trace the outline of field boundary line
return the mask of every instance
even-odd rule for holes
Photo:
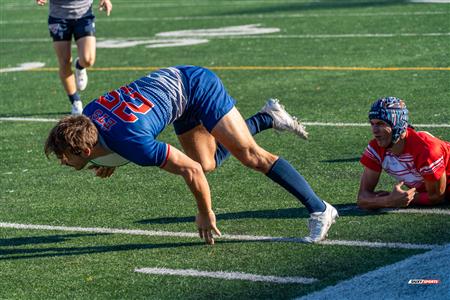
[[[343,123],[339,122],[335,123],[331,122],[330,123],[326,122],[302,122],[304,125],[309,126],[332,127],[369,127],[370,123]],[[59,119],[51,118],[43,118],[21,117],[0,117],[0,121],[11,122],[43,122],[54,123],[60,120]],[[450,124],[413,124],[414,126],[426,128],[450,128]]]
[[[216,71],[450,71],[450,67],[431,67],[427,66],[419,67],[370,67],[330,66],[204,66],[207,68]],[[165,67],[159,66],[133,67],[95,67],[89,68],[90,72],[95,71],[152,71],[160,69]],[[41,68],[37,68],[21,70],[21,72],[58,72],[58,67],[43,67]]]
[[[16,223],[0,222],[0,228],[5,228],[31,230],[42,230],[59,231],[82,232],[99,233],[114,234],[121,234],[147,236],[170,237],[193,238],[198,238],[198,233],[188,232],[178,232],[151,230],[133,229],[124,229],[100,227],[78,227],[60,226],[33,224],[22,224]],[[419,244],[392,242],[349,241],[347,240],[326,240],[318,243],[322,245],[333,245],[359,247],[380,248],[406,249],[429,250],[441,246],[438,244]],[[281,237],[246,235],[239,235],[225,234],[215,240],[226,240],[247,241],[264,242],[287,242],[309,244],[302,238]]]
[[[376,211],[379,212],[394,213],[399,214],[424,214],[445,215],[450,215],[450,209],[432,208],[386,208],[384,209],[380,209]],[[348,206],[342,207],[337,210],[339,211],[352,211],[361,210],[355,205],[350,205]]]
[[[350,13],[301,13],[281,14],[277,13],[267,14],[239,14],[215,16],[213,15],[187,16],[158,17],[140,18],[115,17],[113,18],[102,18],[100,22],[144,22],[167,21],[181,21],[204,20],[215,20],[220,19],[224,20],[243,19],[275,19],[298,18],[312,18],[335,17],[339,18],[354,17],[372,17],[395,16],[411,16],[434,15],[444,15],[449,14],[449,12],[436,10],[438,11],[423,11],[401,12],[372,12]],[[0,25],[19,24],[42,24],[48,22],[45,20],[5,20],[0,21]],[[36,8],[30,5],[29,7],[23,7],[3,6],[2,8],[6,10],[25,10],[23,9],[35,10]],[[126,8],[131,8],[132,4],[128,4]],[[151,7],[145,6],[141,8],[149,8]]]
[[[211,39],[312,39],[355,38],[380,38],[403,37],[446,37],[450,36],[450,32],[431,32],[417,33],[411,32],[409,33],[364,33],[330,34],[278,34],[256,35],[247,34],[241,35],[211,36],[207,37]],[[8,38],[4,39],[0,39],[0,43],[19,43],[42,42],[48,43],[50,39],[44,38],[21,38],[17,39]],[[96,41],[115,40],[147,40],[153,37],[114,37],[112,38],[100,38]],[[192,34],[188,37],[203,37],[203,35],[198,35]],[[182,38],[182,36],[176,36],[176,38]],[[155,37],[158,38],[158,33]]]
[[[180,269],[158,268],[135,268],[135,272],[153,275],[168,275],[177,276],[200,277],[204,277],[220,279],[231,280],[243,280],[257,282],[264,282],[284,284],[290,284],[294,283],[299,284],[311,284],[319,281],[315,278],[299,277],[293,277],[262,275],[238,272],[210,271],[203,271],[192,269]]]

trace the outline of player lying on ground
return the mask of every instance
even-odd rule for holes
[[[86,106],[81,116],[71,116],[63,118],[50,132],[45,147],[45,152],[48,157],[53,152],[63,164],[81,170],[91,161],[98,164],[111,153],[142,166],[158,166],[166,171],[182,176],[196,199],[198,210],[196,221],[200,237],[210,244],[214,242],[213,233],[220,235],[212,207],[210,189],[204,173],[214,170],[231,154],[246,166],[264,174],[290,192],[305,205],[311,215],[308,225],[310,234],[305,241],[316,242],[324,239],[331,225],[337,216],[335,208],[323,201],[316,195],[307,182],[286,160],[271,153],[258,146],[252,136],[268,128],[291,131],[304,138],[308,137],[303,126],[294,118],[290,116],[276,100],[269,100],[261,111],[246,121],[242,117],[234,105],[235,101],[226,91],[219,78],[212,72],[204,68],[192,66],[178,66],[159,70],[108,93],[94,100]],[[184,152],[155,138],[170,124],[174,124],[174,128]],[[114,171],[114,167],[96,167],[96,176],[109,177]]]
[[[408,111],[403,100],[394,97],[380,98],[372,104],[369,114],[369,118],[374,139],[370,141],[360,161],[365,166],[361,179],[358,196],[358,206],[365,209],[375,209],[389,207],[406,207],[411,204],[418,205],[432,205],[439,204],[450,198],[450,143],[439,139],[426,132],[414,130],[408,123]],[[383,191],[375,191],[382,169],[399,181],[391,192]],[[402,189],[403,184],[408,189]]]

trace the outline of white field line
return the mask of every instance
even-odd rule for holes
[[[198,7],[205,6],[210,7],[211,3],[206,1],[202,3],[198,1],[180,3],[174,2],[151,2],[143,3],[139,1],[128,1],[125,3],[118,3],[114,4],[114,7],[126,7],[127,9],[146,8],[158,8],[181,7]],[[277,0],[247,0],[245,1],[236,1],[226,2],[220,1],[215,4],[216,7],[225,7],[230,6],[234,7],[241,6],[256,6],[264,4],[298,4],[298,0],[291,0],[289,1],[285,0],[281,1]],[[3,5],[1,9],[12,10],[22,10],[27,9],[38,10],[36,9],[46,10],[46,7],[40,8],[27,2],[24,4],[19,4],[15,3]],[[410,3],[450,3],[450,0],[409,0]],[[321,4],[319,0],[315,1],[311,1],[303,4],[305,7],[315,5],[319,5]],[[344,5],[349,2],[342,1]]]
[[[243,14],[223,15],[183,16],[161,17],[131,18],[124,18],[116,17],[113,15],[108,18],[102,18],[101,22],[115,22],[120,21],[124,22],[143,21],[179,21],[219,19],[268,19],[273,18],[277,19],[296,18],[313,18],[336,17],[340,18],[347,17],[371,17],[402,16],[441,15],[449,14],[450,12],[446,11],[418,11],[414,12],[372,12],[350,13],[293,13],[287,14],[283,13],[265,14]],[[0,24],[18,24],[27,23],[31,24],[38,23],[47,23],[47,19],[40,19],[38,20],[27,20],[5,21],[0,22]],[[2,9],[9,10],[14,10],[17,8],[9,7],[2,7]],[[132,8],[128,3],[126,8]],[[24,7],[16,9],[25,9]]]
[[[82,232],[99,233],[118,234],[135,235],[148,236],[169,237],[197,238],[199,233],[161,231],[124,229],[97,227],[76,227],[60,226],[29,224],[20,224],[16,223],[0,222],[0,228],[26,229],[31,230],[44,230],[59,231]],[[396,243],[384,242],[355,241],[339,240],[327,240],[319,243],[325,245],[335,245],[357,247],[382,248],[407,249],[418,249],[427,250],[439,247],[439,245],[427,244]],[[303,243],[308,243],[302,238],[273,237],[269,236],[239,235],[229,235],[225,234],[217,238],[217,240],[223,239],[224,240],[250,241],[269,242],[280,242]]]
[[[59,121],[59,119],[49,118],[36,118],[18,117],[0,117],[0,121],[22,122],[44,122],[53,123]]]
[[[336,38],[340,39],[345,38],[385,38],[408,37],[450,37],[450,32],[433,32],[431,33],[365,33],[357,34],[359,33],[339,34],[315,34],[277,35],[234,35],[214,36],[208,37],[211,39],[331,39]],[[0,43],[36,43],[38,42],[47,43],[51,40],[47,38],[20,38],[16,39],[0,39]],[[114,40],[146,40],[151,37],[128,37],[124,38],[118,37],[114,37]],[[107,40],[103,38],[97,38],[98,41]],[[194,37],[197,35],[191,34],[190,37]]]
[[[370,125],[367,123],[337,123],[315,122],[301,122],[305,125],[308,126],[331,127],[367,127]],[[39,118],[17,117],[0,117],[0,121],[21,122],[44,122],[53,123],[58,121],[60,119],[48,118]],[[426,128],[450,128],[450,124],[413,124],[414,126]]]
[[[156,268],[137,268],[133,271],[140,273],[150,274],[155,275],[171,275],[178,276],[201,277],[215,278],[219,279],[232,280],[243,280],[257,282],[264,282],[284,284],[309,284],[319,281],[315,278],[297,277],[284,277],[261,275],[237,272],[227,272],[217,271],[213,272],[209,271],[203,271],[192,269],[178,269]]]
[[[450,209],[428,208],[411,208],[399,209],[391,208],[388,208],[384,209],[377,210],[380,212],[392,213],[401,214],[423,214],[442,215],[450,215]],[[339,208],[339,211],[346,211],[359,210],[359,208],[355,205],[350,205],[345,207]]]

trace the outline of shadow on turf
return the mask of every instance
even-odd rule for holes
[[[336,159],[326,160],[322,160],[319,162],[328,163],[340,163],[355,162],[359,162],[360,158],[361,157],[355,157],[351,158],[346,158]]]
[[[304,208],[288,208],[284,209],[266,210],[236,212],[232,213],[222,213],[216,214],[217,220],[253,219],[285,219],[308,218],[310,213]],[[387,212],[375,211],[366,211],[358,208],[354,202],[349,204],[339,204],[333,205],[338,211],[340,216],[361,216],[369,214],[384,214]],[[195,216],[185,216],[183,217],[167,217],[148,219],[141,220],[134,222],[141,224],[163,224],[180,223],[195,222]]]
[[[42,236],[28,237],[24,237],[4,239],[0,239],[0,246],[16,246],[34,244],[41,244],[58,243],[67,241],[69,239],[81,237],[92,236],[96,236],[100,234],[68,234],[66,235],[58,235]]]
[[[67,247],[30,248],[19,248],[21,249],[14,248],[6,250],[0,248],[0,260],[12,260],[29,259],[51,257],[60,257],[76,255],[82,255],[104,253],[127,251],[142,250],[185,247],[206,247],[205,243],[199,238],[197,242],[164,243],[154,244],[126,244],[106,246]],[[258,242],[256,241],[216,241],[216,243],[228,244],[233,243],[239,243]],[[63,241],[78,235],[61,235],[60,237]],[[53,236],[42,237],[41,238],[50,242],[53,238]],[[87,234],[90,235],[105,235],[103,234]],[[36,237],[32,237],[30,239],[36,239]]]
[[[346,1],[324,2],[302,3],[289,3],[279,4],[268,6],[245,9],[229,11],[227,12],[219,12],[218,15],[225,15],[248,14],[262,14],[267,13],[288,12],[290,13],[307,11],[325,9],[340,9],[357,8],[374,7],[389,6],[401,4],[409,4],[409,1],[405,0],[387,0],[383,1]]]

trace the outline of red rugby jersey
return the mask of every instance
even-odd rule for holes
[[[389,150],[385,148],[379,147],[375,139],[370,141],[361,158],[360,161],[364,166],[378,172],[384,170],[399,181],[403,181],[410,188],[414,187],[421,192],[425,191],[424,179],[431,181],[436,181],[445,173],[447,176],[447,185],[450,185],[450,142],[443,141],[424,131],[416,132],[413,128],[408,128],[403,152],[399,155],[394,154]]]

